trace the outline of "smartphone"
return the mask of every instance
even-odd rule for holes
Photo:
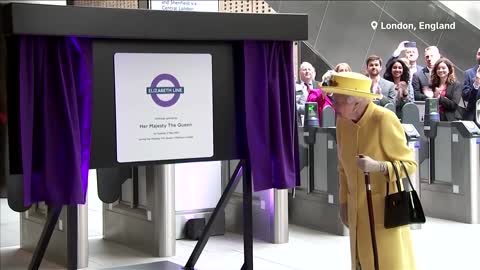
[[[407,48],[415,48],[416,46],[416,42],[412,41],[408,41],[410,42],[405,42],[404,46]]]

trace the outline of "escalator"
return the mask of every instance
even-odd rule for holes
[[[423,52],[426,47],[433,45],[439,47],[441,54],[453,61],[456,67],[456,73],[458,81],[463,81],[463,72],[475,64],[475,54],[479,46],[480,30],[467,20],[438,1],[291,1],[266,1],[279,13],[307,13],[309,17],[309,37],[305,45],[300,45],[300,61],[311,61],[317,69],[317,81],[321,77],[326,67],[332,67],[341,62],[348,62],[354,71],[359,72],[365,71],[365,61],[368,55],[375,54],[381,56],[386,62],[400,42],[405,40],[416,41],[419,52],[419,64],[424,65]],[[380,22],[384,24],[412,23],[417,25],[421,22],[428,23],[455,23],[455,30],[423,30],[381,29]],[[375,31],[371,26],[372,20],[380,23]]]
[[[439,1],[437,2],[433,2],[444,8],[446,12],[456,13],[452,16],[459,16],[474,26],[478,29],[480,29],[480,18],[478,15],[480,11],[480,2],[476,1]]]

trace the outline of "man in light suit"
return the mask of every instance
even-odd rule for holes
[[[478,48],[476,55],[477,64],[473,67],[465,71],[463,88],[462,95],[463,100],[467,101],[468,103],[465,114],[463,118],[465,120],[471,120],[469,121],[475,120],[475,113],[476,103],[480,98],[480,91],[477,90],[480,88],[480,48]]]
[[[297,122],[298,126],[303,126],[302,117],[305,113],[305,109],[304,109],[307,98],[310,90],[319,88],[319,84],[315,79],[316,73],[315,69],[312,64],[308,62],[304,62],[300,65],[299,72],[299,80],[296,84],[296,100]]]
[[[438,60],[441,56],[437,47],[435,46],[430,46],[425,49],[425,59],[426,65],[423,69],[419,70],[413,75],[412,80],[412,86],[414,90],[414,97],[416,101],[424,101],[428,97],[433,97],[433,92],[430,87],[431,81],[431,71]]]
[[[396,96],[395,87],[394,83],[386,80],[379,75],[382,69],[382,59],[378,56],[372,55],[367,58],[366,63],[368,76],[372,81],[372,93],[380,95],[379,102],[379,106],[384,106],[389,103],[392,103],[395,107],[396,101]]]

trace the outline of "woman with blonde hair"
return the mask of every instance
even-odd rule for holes
[[[336,65],[334,69],[336,73],[345,72],[351,72],[352,70],[348,63],[340,63]]]

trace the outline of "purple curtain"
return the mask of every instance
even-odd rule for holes
[[[244,41],[244,76],[246,123],[246,129],[249,157],[251,163],[254,191],[258,191],[273,188],[281,189],[294,187],[300,184],[298,138],[295,119],[295,100],[293,64],[293,50],[291,41]]]
[[[19,57],[20,125],[24,187],[24,205],[42,201],[52,205],[84,204],[87,188],[90,151],[91,128],[92,66],[91,43],[87,40],[63,37],[21,36],[19,40]]]

